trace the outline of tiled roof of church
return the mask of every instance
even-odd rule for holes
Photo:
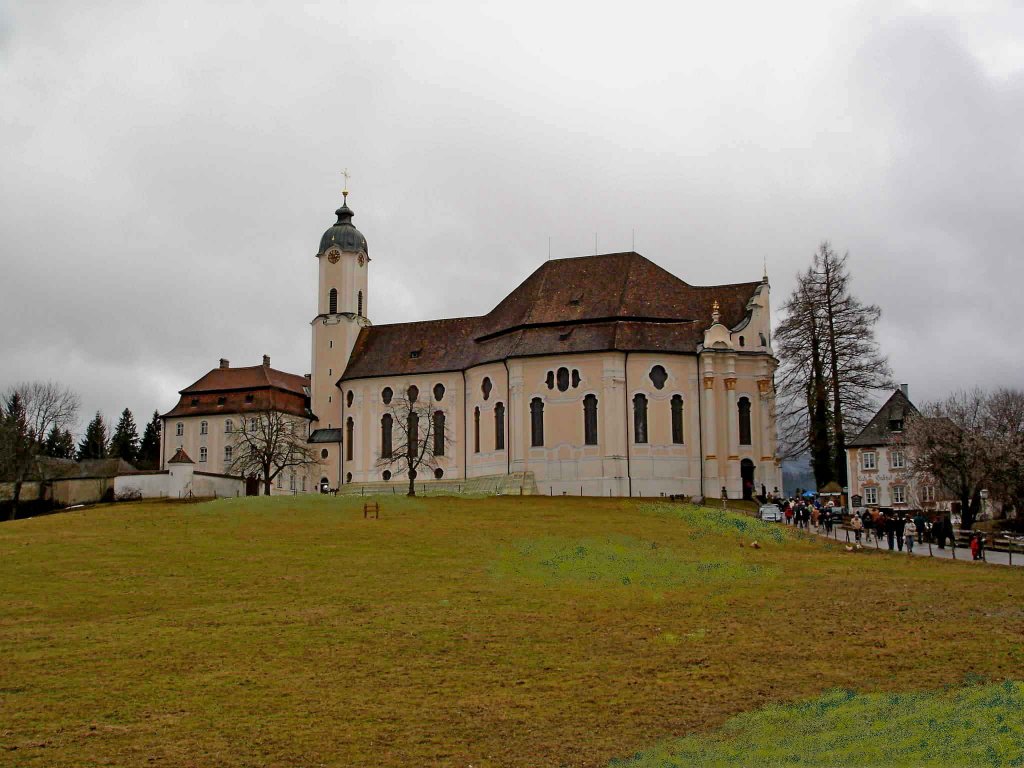
[[[482,363],[523,356],[602,351],[662,351],[694,354],[710,321],[713,301],[718,300],[723,323],[734,328],[748,315],[747,304],[762,282],[700,287],[690,285],[634,252],[547,261],[485,316],[366,327],[360,332],[342,379],[460,370]]]
[[[298,416],[308,416],[308,393],[309,380],[304,377],[274,369],[267,365],[230,368],[225,360],[221,367],[215,368],[179,393],[181,397],[177,405],[162,416],[166,418],[202,415],[232,414],[273,410]]]

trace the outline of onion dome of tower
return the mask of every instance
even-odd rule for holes
[[[366,239],[352,223],[354,212],[347,206],[347,190],[344,190],[344,204],[335,212],[338,218],[336,223],[326,230],[321,239],[318,254],[322,254],[334,245],[344,251],[362,251],[368,255],[368,248]]]

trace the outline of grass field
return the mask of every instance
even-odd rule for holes
[[[311,496],[186,504],[142,503],[107,506],[0,525],[0,766],[565,766],[811,763],[831,734],[877,741],[897,721],[911,746],[889,757],[901,764],[920,764],[929,749],[914,733],[936,734],[945,714],[983,747],[987,765],[1012,764],[1020,719],[1020,680],[1024,663],[1024,572],[1001,567],[844,551],[843,546],[808,540],[746,518],[636,500],[544,498],[382,500],[382,520],[362,520],[362,500]],[[830,764],[878,764],[880,753],[866,763],[835,753]]]

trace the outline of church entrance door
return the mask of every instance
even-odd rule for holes
[[[260,491],[260,479],[256,476],[251,476],[246,479],[246,489],[245,487],[246,496],[258,496]]]
[[[749,459],[743,459],[741,463],[741,472],[743,500],[752,500],[754,493],[754,486],[755,464]]]

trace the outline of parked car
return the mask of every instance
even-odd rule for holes
[[[782,522],[784,518],[781,508],[775,504],[767,504],[760,507],[758,516],[762,521],[777,522]]]

